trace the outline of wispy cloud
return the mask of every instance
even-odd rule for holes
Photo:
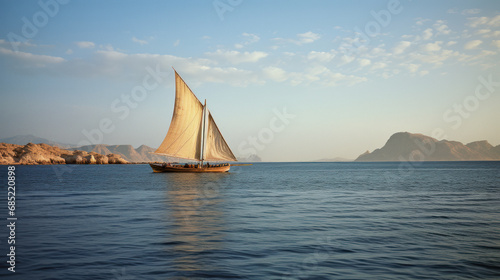
[[[244,40],[245,41],[235,44],[235,48],[237,48],[239,49],[254,43],[258,42],[260,39],[260,37],[254,34],[246,33],[242,33]]]
[[[419,74],[420,76],[424,76],[429,74],[429,71],[427,70],[423,70],[419,72]]]
[[[336,51],[334,50],[329,51],[331,52],[324,52],[312,51],[307,55],[307,59],[309,60],[313,60],[323,62],[325,63],[331,61],[336,55]]]
[[[463,15],[471,15],[480,13],[482,11],[479,9],[465,9],[460,12],[458,8],[452,8],[447,10],[447,13],[452,14],[457,14],[459,13]]]
[[[273,81],[280,82],[286,81],[288,77],[286,71],[281,68],[272,66],[270,66],[263,69],[263,73],[265,77],[265,78],[269,79]]]
[[[376,64],[375,62],[371,68],[371,70],[375,70],[382,69],[386,68],[388,65],[387,63],[383,62],[376,62]]]
[[[462,15],[468,15],[477,14],[481,12],[481,10],[479,9],[466,9],[462,11]]]
[[[411,44],[411,42],[407,41],[401,41],[394,47],[393,52],[395,54],[402,54]]]
[[[492,45],[496,47],[500,50],[500,40],[493,40],[492,43]]]
[[[500,15],[498,15],[494,17],[476,17],[468,18],[469,22],[468,21],[468,26],[475,28],[482,26],[499,27],[500,25]]]
[[[0,48],[0,55],[10,58],[18,60],[18,63],[12,64],[16,68],[28,68],[32,67],[37,68],[42,68],[54,64],[60,64],[66,60],[60,57],[45,55],[41,55],[25,52],[18,51],[14,51],[1,47]]]
[[[426,28],[428,29],[424,30],[422,37],[423,40],[428,40],[432,38],[433,34],[433,32],[431,28]]]
[[[359,83],[366,82],[368,78],[354,75],[350,75],[339,72],[333,71],[327,67],[318,65],[313,67],[309,67],[300,72],[286,72],[282,69],[273,67],[265,69],[264,73],[268,75],[268,79],[274,76],[276,81],[284,81],[288,82],[293,86],[307,86],[312,84],[316,84],[327,87],[333,87],[341,85],[351,86]]]
[[[95,43],[88,41],[78,41],[80,42],[75,42],[76,45],[80,48],[93,48],[95,47]]]
[[[27,40],[25,41],[18,41],[14,44],[17,44],[19,48],[20,47],[36,47],[39,45],[34,44]],[[13,46],[10,44],[12,43],[0,38],[0,45]]]
[[[259,51],[249,52],[244,52],[224,50],[219,50],[210,53],[206,53],[206,55],[215,60],[221,63],[239,64],[242,63],[256,62],[265,57],[269,55],[264,52]]]
[[[403,63],[402,66],[407,68],[410,73],[416,73],[421,66],[422,65],[410,63]]]
[[[274,40],[280,43],[292,43],[298,45],[300,45],[312,43],[316,41],[322,37],[319,34],[308,31],[309,32],[302,33],[295,35],[298,37],[295,39],[275,38],[274,39]]]
[[[422,48],[423,51],[430,52],[435,52],[441,50],[441,46],[443,42],[441,41],[437,41],[433,43],[428,43],[423,45]]]
[[[298,43],[300,44],[304,44],[311,43],[319,39],[320,39],[321,36],[320,35],[309,31],[309,32],[304,33],[296,35],[299,38]]]
[[[451,29],[448,26],[445,21],[441,20],[437,20],[433,25],[434,28],[437,32],[439,34],[447,35],[451,33]]]
[[[132,39],[132,41],[141,45],[149,44],[148,43],[148,41],[139,39],[135,37],[132,37],[131,41]]]
[[[452,9],[448,9],[447,12],[448,13],[450,14],[454,14],[458,13],[458,8],[450,8]]]
[[[371,65],[371,60],[364,58],[362,59],[358,59],[358,62],[361,67],[365,67]]]
[[[466,50],[477,49],[483,42],[480,40],[473,40],[468,42],[467,42],[464,47]]]

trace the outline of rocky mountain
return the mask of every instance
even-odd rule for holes
[[[25,145],[29,143],[39,144],[43,143],[47,144],[51,146],[54,146],[62,148],[67,148],[74,147],[74,145],[56,142],[43,138],[35,136],[30,134],[31,135],[21,135],[0,139],[1,144],[2,143],[6,143],[20,145]]]
[[[166,156],[157,155],[152,153],[157,149],[150,147],[146,145],[141,145],[140,147],[136,149],[136,151],[145,161],[152,162],[160,162],[171,161],[175,161],[174,159]]]
[[[130,145],[109,145],[99,144],[97,145],[91,145],[74,148],[79,150],[98,153],[104,155],[110,154],[111,153],[119,155],[124,159],[130,162],[153,162],[176,161],[173,159],[169,159],[169,157],[152,154],[156,149],[150,147],[142,144],[139,148],[135,149]]]
[[[456,141],[442,140],[440,141],[434,138],[421,134],[414,134],[406,132],[399,132],[392,135],[383,147],[372,152],[367,151],[359,156],[355,161],[456,161],[479,160],[500,160],[500,145],[494,147],[486,141],[480,141],[472,142],[466,145]]]
[[[29,143],[25,145],[20,145],[5,143],[0,143],[0,165],[23,164],[29,165],[44,164],[125,164],[129,163],[119,155],[113,154],[102,155],[94,152],[89,152],[78,150],[67,150],[57,147],[44,144],[37,144]]]

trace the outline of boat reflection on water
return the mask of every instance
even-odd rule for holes
[[[224,213],[221,209],[223,201],[223,183],[227,173],[212,174],[208,173],[201,174],[197,173],[164,173],[166,186],[166,197],[165,202],[169,211],[169,224],[166,243],[171,245],[173,260],[173,269],[181,276],[194,276],[192,272],[202,273],[217,270],[216,260],[210,257],[214,251],[222,249],[225,229]]]

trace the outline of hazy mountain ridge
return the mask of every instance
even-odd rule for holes
[[[416,134],[405,132],[399,132],[392,135],[383,147],[375,150],[371,153],[367,151],[359,156],[355,161],[435,161],[451,161],[500,160],[500,145],[493,146],[485,140],[472,142],[465,145],[458,141],[440,140],[421,134]]]
[[[262,160],[258,155],[254,154],[250,155],[246,157],[237,157],[238,161],[245,162],[262,162]]]
[[[29,143],[38,144],[44,143],[45,144],[52,146],[63,148],[68,148],[75,147],[75,145],[68,144],[64,143],[60,143],[55,141],[53,141],[33,135],[29,134],[30,135],[19,135],[11,137],[0,139],[0,143],[5,143],[19,145],[25,145]]]
[[[150,147],[146,145],[142,145],[135,150],[132,145],[110,145],[100,144],[98,145],[91,145],[74,148],[75,149],[103,154],[111,153],[119,155],[126,160],[130,162],[157,162],[188,161],[182,159],[171,157],[154,154],[155,148]],[[262,160],[259,156],[255,155],[251,155],[247,157],[238,157],[238,161],[249,162],[261,162]]]

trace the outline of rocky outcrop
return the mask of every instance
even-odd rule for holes
[[[134,149],[132,145],[111,145],[101,144],[89,145],[77,147],[76,145],[64,144],[42,138],[32,135],[22,135],[0,139],[0,142],[11,144],[21,145],[23,146],[29,143],[39,144],[43,143],[64,149],[84,151],[88,153],[97,153],[106,157],[94,156],[96,164],[105,163],[109,154],[115,154],[121,156],[121,159],[113,157],[112,161],[121,162],[124,160],[134,163],[159,162],[178,161],[180,159],[175,159],[170,157],[154,154],[153,153],[156,149],[142,144],[139,148]],[[74,157],[69,157],[70,162],[85,162],[84,158],[80,159],[76,154]],[[93,162],[90,158],[88,162]]]
[[[111,153],[118,155],[129,162],[158,162],[173,161],[169,157],[153,154],[156,149],[150,147],[142,144],[139,148],[135,149],[130,145],[112,145],[98,144],[96,145],[91,145],[74,148],[80,150],[89,152],[93,152],[104,155],[107,155]]]
[[[500,145],[495,147],[490,144],[486,141],[477,141],[465,145],[456,141],[440,140],[421,134],[414,134],[406,132],[400,132],[392,135],[383,147],[372,152],[366,152],[359,156],[355,161],[444,161],[467,161],[490,160],[500,160]]]
[[[63,149],[45,144],[37,144],[29,143],[23,146],[14,144],[0,143],[0,165],[21,164],[29,165],[44,164],[124,164],[129,163],[119,155],[113,154],[104,155],[93,152],[89,152],[78,150],[73,151]]]
[[[108,164],[123,164],[128,163],[127,161],[123,159],[120,155],[112,154],[108,154],[107,156],[108,160]]]

